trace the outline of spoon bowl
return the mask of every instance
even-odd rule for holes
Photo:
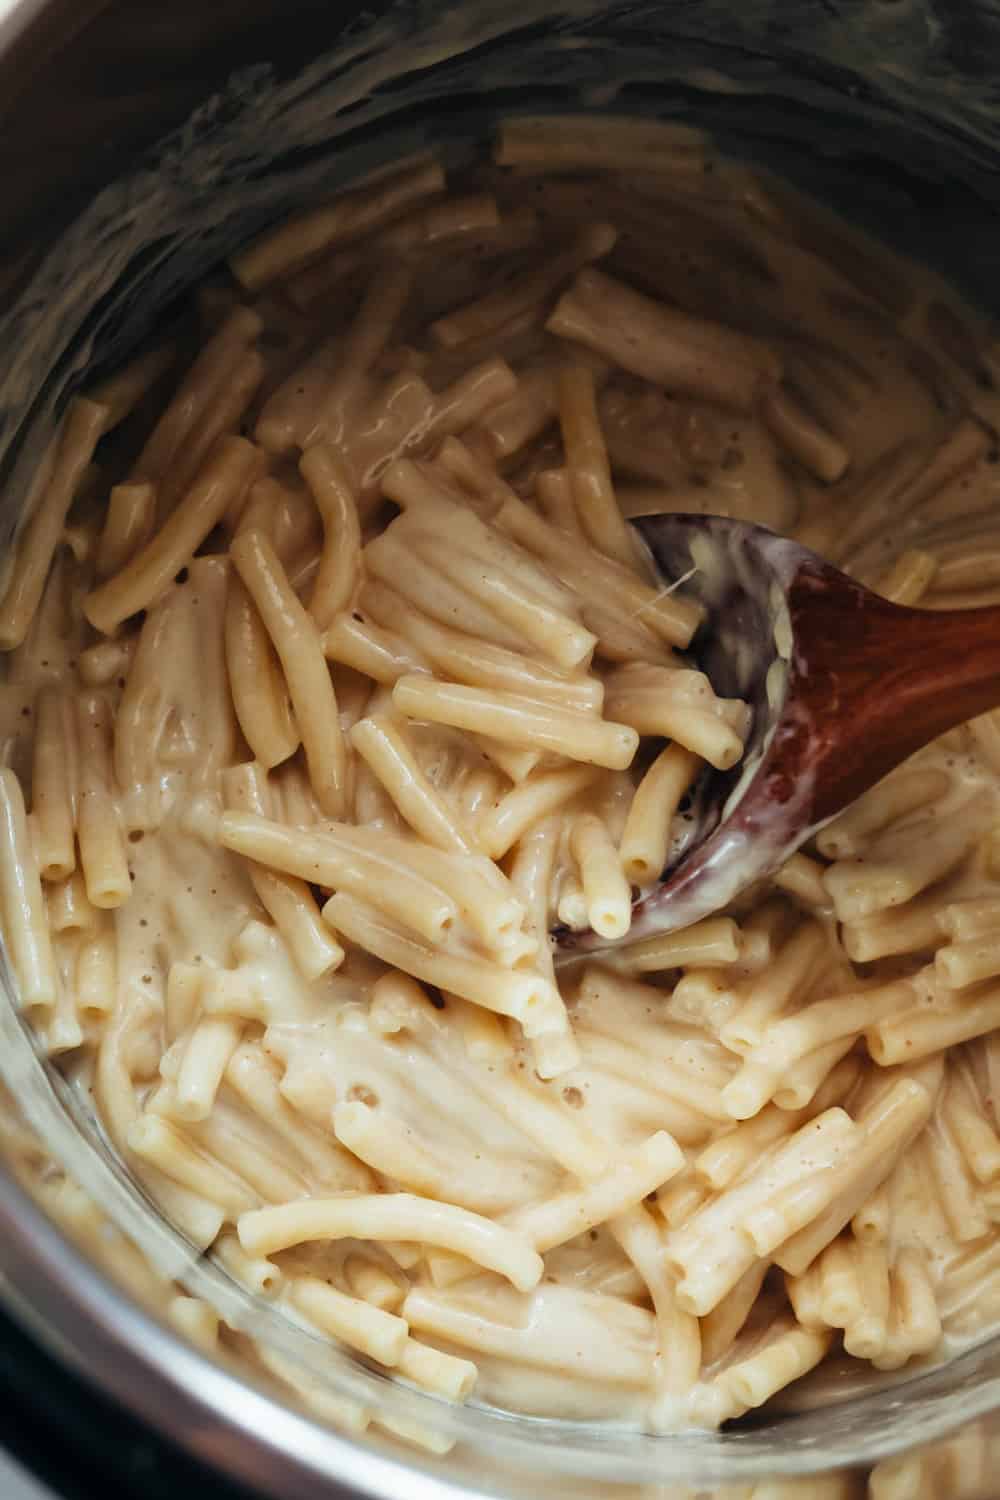
[[[1000,607],[945,612],[908,608],[888,602],[801,545],[758,526],[717,516],[662,514],[632,520],[664,580],[685,579],[685,589],[703,603],[706,617],[687,653],[721,696],[744,698],[752,712],[743,758],[729,771],[705,770],[691,791],[683,832],[658,883],[639,893],[626,943],[689,925],[730,904],[740,892],[773,872],[836,815],[911,754],[945,731],[1000,704]],[[565,953],[611,946],[595,934],[561,931],[555,937]]]

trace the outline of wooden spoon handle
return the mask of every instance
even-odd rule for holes
[[[816,820],[832,816],[917,749],[954,726],[1000,705],[1000,608],[939,612],[901,607],[884,600],[823,564],[810,562],[802,565],[787,594],[796,648],[792,666],[795,695],[805,710],[801,731],[815,738],[815,749],[808,758],[817,786],[812,815]]]

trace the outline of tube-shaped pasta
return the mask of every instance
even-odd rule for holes
[[[227,1218],[233,1218],[253,1208],[256,1200],[251,1190],[224,1169],[194,1148],[188,1139],[168,1121],[158,1114],[147,1113],[138,1117],[127,1131],[127,1147],[145,1162],[155,1167],[172,1181],[219,1207]]]
[[[431,326],[432,335],[441,346],[450,348],[493,331],[518,315],[540,304],[579,268],[607,254],[615,244],[617,233],[611,225],[597,222],[584,228],[566,250],[541,262],[518,278],[456,311],[437,319]]]
[[[946,934],[955,942],[965,942],[993,932],[1000,924],[1000,900],[990,897],[951,903],[941,910],[938,917],[938,924],[942,932]]]
[[[875,590],[892,603],[910,607],[917,605],[934,582],[938,567],[937,559],[930,553],[919,549],[907,549],[898,557],[889,571],[880,578]]]
[[[430,941],[438,942],[457,917],[457,907],[448,894],[381,850],[373,841],[349,837],[359,831],[345,828],[339,838],[334,826],[318,832],[293,830],[252,813],[235,813],[224,816],[218,833],[222,844],[262,864],[311,883],[372,898],[378,907]],[[405,846],[398,841],[405,859]]]
[[[773,886],[796,901],[801,907],[818,914],[828,912],[830,908],[830,899],[823,882],[824,865],[800,852],[788,858],[770,879]]]
[[[613,955],[614,966],[629,974],[655,973],[677,968],[693,966],[715,967],[734,964],[742,958],[739,926],[730,917],[708,918],[681,930],[632,942]]]
[[[186,1124],[187,1132],[198,1147],[242,1179],[264,1202],[281,1202],[304,1195],[308,1189],[308,1179],[297,1167],[288,1152],[283,1151],[265,1132],[243,1120],[234,1121],[228,1110],[215,1110],[203,1121]],[[170,1116],[177,1097],[175,1092],[160,1112]]]
[[[819,1259],[800,1276],[785,1276],[785,1288],[796,1317],[802,1327],[815,1331],[821,1330],[827,1327],[823,1314],[821,1304],[822,1283],[819,1277],[823,1259]]]
[[[639,1147],[615,1160],[605,1174],[582,1187],[511,1212],[504,1217],[504,1224],[542,1251],[546,1251],[588,1229],[633,1208],[684,1167],[684,1153],[667,1131],[658,1131]]]
[[[919,1145],[924,1167],[953,1237],[958,1244],[979,1240],[989,1232],[990,1222],[983,1196],[978,1190],[946,1118],[938,1115],[931,1120]]]
[[[647,1058],[640,1049],[607,1035],[601,1035],[585,1030],[581,1028],[578,1034],[582,1049],[588,1060],[654,1092],[672,1096],[706,1122],[723,1119],[723,1108],[718,1087],[698,1074],[697,1066],[693,1063],[686,1067],[671,1060],[670,1055]],[[612,997],[616,991],[610,985],[605,992]]]
[[[147,542],[155,527],[157,508],[157,500],[155,486],[150,481],[135,481],[112,487],[103,529],[98,546],[96,565],[97,577],[104,579],[120,571]]]
[[[845,1328],[860,1316],[862,1308],[862,1290],[859,1277],[859,1267],[848,1240],[838,1239],[828,1246],[819,1259],[818,1264],[820,1307],[824,1323],[830,1327]]]
[[[513,1055],[513,1046],[501,1019],[497,1016],[452,994],[446,998],[456,1027],[461,1035],[466,1054],[471,1058],[491,1062],[507,1062]],[[579,1061],[578,1055],[573,1065]]]
[[[495,1298],[485,1306],[481,1298],[414,1288],[409,1293],[401,1310],[411,1326],[453,1344],[513,1360],[517,1363],[616,1386],[649,1386],[655,1354],[655,1332],[651,1315],[616,1299],[562,1287],[543,1287],[530,1301],[518,1298],[509,1309]],[[572,1350],[557,1333],[568,1318],[588,1335],[573,1343]]]
[[[500,165],[511,167],[533,166],[556,171],[584,167],[633,169],[639,161],[643,173],[702,171],[706,137],[696,128],[672,121],[666,122],[589,115],[553,116],[520,116],[501,122],[493,159]]]
[[[86,685],[92,687],[106,686],[117,677],[127,676],[137,640],[135,635],[120,637],[114,640],[102,640],[82,651],[78,660],[80,680]]]
[[[224,625],[227,670],[235,710],[242,732],[257,761],[267,770],[281,763],[297,750],[301,738],[292,713],[286,684],[272,643],[255,605],[240,578],[232,575],[228,582]]]
[[[945,796],[952,782],[946,771],[929,767],[895,772],[864,794],[816,836],[817,847],[826,858],[838,860],[852,857],[862,852],[870,837],[916,810]]]
[[[1000,1175],[1000,1137],[982,1113],[965,1079],[953,1077],[946,1088],[941,1107],[944,1120],[968,1168],[977,1182],[985,1186],[996,1182]]]
[[[47,908],[49,928],[52,933],[69,932],[83,932],[93,930],[99,923],[99,912],[88,900],[81,870],[77,868],[68,880],[47,886],[44,894]]]
[[[1000,986],[987,983],[984,988],[944,1009],[921,1006],[888,1016],[866,1030],[865,1039],[871,1056],[881,1066],[887,1067],[899,1063],[911,1063],[995,1030],[1000,1024]]]
[[[261,1120],[308,1170],[309,1175],[330,1191],[368,1191],[373,1185],[372,1175],[365,1167],[337,1144],[330,1134],[328,1126],[328,1107],[324,1110],[323,1131],[313,1130],[305,1116],[292,1106],[279,1087],[280,1074],[258,1046],[243,1041],[233,1055],[226,1070],[225,1083],[250,1111],[252,1117]]]
[[[884,1351],[889,1333],[890,1302],[889,1264],[885,1246],[875,1243],[864,1244],[849,1241],[856,1265],[861,1296],[861,1307],[856,1317],[845,1326],[844,1348],[847,1353],[862,1359],[874,1359]]]
[[[557,378],[560,421],[566,458],[566,469],[576,511],[580,518],[583,533],[598,550],[633,569],[637,563],[637,549],[631,532],[619,508],[612,482],[610,465],[598,415],[594,370],[584,363],[563,368]]]
[[[359,619],[352,613],[337,615],[323,636],[323,649],[327,659],[348,666],[378,683],[391,686],[399,677],[423,670],[429,670],[428,664],[412,644],[390,631]]]
[[[880,958],[938,949],[947,940],[941,925],[941,899],[938,892],[934,889],[908,903],[843,926],[841,938],[846,953],[855,963],[867,963]]]
[[[77,702],[77,741],[79,749],[79,781],[77,803],[77,833],[82,867],[88,898],[96,908],[111,908],[122,905],[132,892],[124,836],[113,798],[113,778],[111,744],[112,720],[110,704],[101,693],[83,694]]]
[[[462,547],[461,540],[449,535],[447,545],[442,547],[442,538],[429,530],[422,530],[419,524],[399,528],[403,537],[426,562],[527,643],[532,650],[566,672],[586,668],[596,644],[596,637],[576,619],[557,608],[532,588],[525,588],[509,570],[495,564],[485,567],[480,559]]]
[[[396,1374],[427,1390],[452,1401],[464,1402],[470,1394],[479,1375],[475,1363],[443,1352],[409,1337],[395,1368]]]
[[[656,1195],[657,1205],[661,1215],[668,1228],[675,1228],[686,1223],[706,1201],[707,1193],[703,1184],[696,1181],[687,1172],[682,1172],[676,1179],[659,1190]]]
[[[780,1079],[772,1097],[780,1109],[797,1110],[808,1105],[833,1069],[853,1047],[854,1040],[851,1036],[828,1043],[809,1052],[792,1065]]]
[[[320,630],[325,630],[340,611],[348,607],[357,585],[360,561],[360,524],[356,503],[346,471],[336,452],[329,443],[321,443],[307,450],[300,462],[300,469],[309,484],[323,521],[324,544],[310,599],[309,610]]]
[[[864,857],[840,860],[826,871],[825,880],[839,921],[847,922],[865,918],[911,900],[954,868],[965,855],[978,830],[972,809],[966,806],[946,820],[930,819],[894,834],[890,833],[866,851]]]
[[[234,368],[261,331],[263,325],[260,316],[248,306],[236,305],[202,349],[179,383],[168,404],[153,428],[133,466],[131,478],[135,481],[159,482],[172,467],[177,456],[189,442],[200,419],[229,379]]]
[[[961,989],[982,980],[994,978],[1000,973],[1000,938],[983,936],[963,943],[952,943],[938,950],[935,960],[935,970],[938,981],[948,989]]]
[[[328,824],[322,829],[300,834],[264,820],[232,815],[222,819],[221,840],[240,840],[238,850],[253,857],[254,839],[259,839],[258,849],[266,849],[266,860],[306,879],[324,884],[323,859],[339,859],[347,849],[369,855],[380,865],[399,871],[407,871],[447,893],[477,934],[492,948],[503,949],[519,942],[523,912],[503,874],[480,855],[458,856],[377,829]]]
[[[344,952],[322,919],[314,896],[306,883],[300,879],[251,864],[250,873],[256,894],[279,930],[299,970],[307,980],[315,980],[336,969],[343,962]],[[264,816],[268,805],[266,783],[260,767],[253,763],[230,768],[222,774],[227,807]]]
[[[758,1407],[780,1390],[819,1364],[829,1348],[832,1336],[828,1331],[816,1332],[778,1322],[772,1329],[764,1346],[744,1360],[729,1366],[717,1379],[744,1410]]]
[[[407,522],[416,528],[421,524],[446,532],[450,540],[461,543],[469,552],[510,574],[522,588],[547,600],[565,614],[577,610],[573,591],[559,583],[551,571],[493,527],[485,518],[516,493],[498,474],[482,463],[461,440],[451,436],[443,444],[436,464],[449,475],[456,473],[461,484],[468,485],[484,504],[484,517],[477,514],[466,497],[449,486],[439,475],[439,470],[404,459],[390,466],[383,479],[383,493],[408,512]]]
[[[551,525],[517,497],[505,500],[493,522],[496,526],[546,562],[563,582],[575,589],[584,603],[611,604],[624,610],[629,617],[646,626],[670,646],[686,647],[704,614],[700,605],[648,584],[634,572],[596,552],[584,542]]]
[[[47,688],[40,693],[36,702],[32,774],[32,811],[36,855],[42,880],[59,881],[68,878],[76,868],[75,829],[78,765],[76,725],[72,700],[65,692],[55,688]]]
[[[366,571],[407,600],[415,610],[445,626],[497,646],[523,652],[526,644],[517,631],[506,624],[480,599],[444,575],[405,543],[402,531],[390,528],[367,545],[363,554]]]
[[[864,1201],[890,1174],[901,1154],[928,1121],[934,1102],[928,1088],[914,1078],[902,1077],[858,1121],[864,1135],[860,1144],[831,1176],[838,1179],[828,1185],[838,1190],[830,1196],[830,1205],[811,1222],[780,1245],[774,1257],[777,1264],[792,1275],[801,1275],[814,1259],[841,1231]]]
[[[477,239],[483,244],[482,231],[488,231],[485,241],[495,253],[504,246],[517,248],[533,240],[537,222],[529,210],[512,213],[501,223],[495,198],[490,194],[473,194],[457,199],[450,197],[414,211],[374,234],[363,247],[354,245],[297,273],[285,284],[283,291],[295,305],[305,310],[333,292],[352,272],[369,263],[373,254],[417,255],[442,240]]]
[[[694,1173],[711,1187],[718,1190],[728,1186],[739,1177],[755,1157],[761,1155],[774,1143],[788,1138],[802,1121],[791,1113],[780,1110],[770,1103],[754,1116],[722,1134],[703,1148],[692,1164]]]
[[[338,717],[336,697],[317,627],[297,598],[272,545],[260,530],[247,530],[235,537],[231,550],[233,561],[264,622],[281,662],[305,752],[312,787],[322,810],[329,816],[338,817],[344,809],[346,792],[346,748]]]
[[[477,832],[480,844],[492,858],[498,859],[505,855],[530,827],[562,808],[592,784],[599,773],[593,766],[578,766],[540,773],[529,778],[495,802],[480,821]]]
[[[76,970],[76,998],[77,1010],[82,1021],[103,1020],[114,1010],[117,991],[117,955],[113,930],[104,922],[80,948]]]
[[[241,1038],[242,1021],[225,1015],[207,1015],[197,1023],[185,1046],[175,1082],[175,1113],[184,1121],[204,1121],[211,1113],[224,1072]]]
[[[582,539],[584,535],[574,499],[569,475],[565,469],[543,471],[538,475],[535,488],[537,502],[551,525]]]
[[[517,391],[483,418],[475,435],[482,447],[498,460],[510,459],[544,431],[555,418],[557,410],[555,372],[550,361],[537,365],[527,364],[520,375]],[[567,484],[567,497],[572,508],[572,498]]]
[[[759,1258],[750,1224],[760,1206],[810,1180],[820,1171],[830,1186],[842,1159],[848,1164],[856,1153],[858,1132],[853,1122],[842,1109],[832,1108],[816,1119],[810,1120],[785,1142],[773,1148],[746,1177],[709,1202],[684,1225],[671,1233],[667,1243],[669,1261],[678,1277],[678,1298],[683,1307],[701,1317],[711,1310]],[[783,1238],[773,1224],[757,1237],[771,1247]]]
[[[760,341],[715,323],[700,320],[641,294],[601,272],[589,268],[579,273],[568,292],[564,294],[546,325],[550,332],[586,346],[626,369],[675,393],[700,397],[738,411],[750,412],[758,398],[773,390],[780,380],[782,365],[776,354]]]
[[[346,1238],[415,1241],[448,1249],[508,1278],[521,1291],[531,1290],[542,1276],[542,1262],[523,1235],[454,1205],[402,1193],[304,1200],[249,1212],[241,1217],[237,1226],[241,1245],[251,1255],[268,1255],[286,1247],[311,1241]]]
[[[587,903],[582,883],[575,871],[571,869],[565,872],[560,882],[558,898],[556,910],[560,924],[574,931],[582,932],[586,930],[589,924]]]
[[[771,962],[779,945],[780,939],[786,934],[790,913],[787,904],[779,898],[772,898],[741,917],[741,961],[748,969],[757,972]]]
[[[610,1153],[606,1143],[572,1117],[571,1112],[558,1104],[550,1093],[534,1087],[517,1074],[497,1068],[476,1074],[475,1086],[506,1119],[529,1138],[537,1148],[571,1174],[587,1181],[608,1168]]]
[[[511,886],[525,913],[524,926],[538,944],[538,964],[554,978],[554,965],[548,943],[551,892],[561,832],[561,821],[556,817],[550,816],[535,823],[521,839],[510,869]]]
[[[199,545],[224,515],[236,496],[244,492],[257,471],[259,451],[242,437],[223,437],[209,453],[201,470],[176,508],[147,544],[115,575],[89,594],[83,602],[84,613],[94,628],[108,635],[127,618],[154,603],[193,556]]]
[[[827,483],[834,483],[842,477],[850,462],[850,453],[836,436],[825,430],[805,408],[786,390],[781,389],[769,394],[761,404],[761,414],[767,427],[788,454],[808,469],[819,479]]]
[[[775,962],[752,983],[743,1004],[721,1029],[720,1036],[726,1046],[747,1055],[760,1045],[773,1018],[783,1010],[794,993],[799,992],[811,982],[828,953],[827,935],[822,925],[814,921],[805,921],[782,948]]]
[[[858,1242],[863,1244],[888,1242],[892,1224],[892,1203],[888,1185],[883,1183],[871,1195],[852,1217],[851,1230],[854,1237]]]
[[[336,1106],[333,1112],[333,1128],[338,1140],[371,1168],[409,1191],[428,1198],[454,1200],[459,1195],[441,1165],[400,1121],[359,1101],[347,1101]]]
[[[336,1396],[318,1379],[308,1373],[297,1359],[287,1358],[263,1343],[257,1355],[261,1365],[281,1383],[306,1410],[312,1412],[336,1431],[358,1438],[367,1431],[372,1421],[372,1413],[359,1403]]]
[[[810,1178],[781,1187],[745,1215],[742,1227],[760,1257],[770,1255],[781,1243],[813,1220],[819,1210],[828,1206],[835,1183],[835,1170],[860,1138],[857,1126],[844,1111],[837,1109],[818,1117],[824,1124],[824,1145],[830,1149],[825,1163]]]
[[[262,381],[265,367],[263,357],[256,349],[248,348],[234,352],[233,364],[225,372],[218,388],[212,395],[157,483],[155,493],[158,512],[161,517],[166,516],[194,482],[208,456],[222,437],[238,433],[242,419]],[[241,503],[242,496],[234,496],[229,513]]]
[[[175,1296],[167,1303],[166,1314],[169,1321],[181,1335],[210,1356],[217,1352],[220,1318],[214,1308],[201,1299],[181,1296]]]
[[[697,755],[680,744],[671,744],[662,750],[636,787],[620,842],[620,856],[626,879],[641,887],[657,879],[665,867],[670,844],[671,826],[682,798],[693,782],[702,763]]]
[[[628,768],[638,746],[638,735],[630,727],[522,699],[511,693],[489,692],[414,675],[399,679],[393,690],[394,705],[406,716],[480,733],[520,746],[563,755],[570,759],[616,769]]]
[[[168,341],[138,355],[122,368],[89,389],[86,394],[96,404],[105,406],[108,413],[104,428],[105,432],[111,431],[125,419],[172,364],[176,356],[176,347]]]
[[[249,290],[255,291],[333,248],[356,240],[394,219],[405,208],[440,191],[444,186],[444,172],[437,162],[430,161],[402,170],[371,185],[341,195],[327,206],[298,216],[265,233],[230,258],[230,266],[238,281]]]
[[[658,570],[628,518],[679,508],[731,511],[795,531],[903,605],[988,603],[1000,590],[1000,547],[979,535],[991,484],[983,384],[1000,355],[945,336],[920,301],[901,340],[868,313],[882,263],[845,291],[851,257],[829,273],[741,168],[709,173],[701,137],[611,122],[575,149],[563,125],[533,121],[504,133],[514,168],[461,167],[459,198],[423,163],[322,207],[235,257],[255,303],[217,280],[195,299],[202,351],[169,374],[182,348],[159,350],[74,403],[38,468],[0,624],[15,650],[0,698],[0,929],[41,1056],[93,1049],[97,1118],[138,1183],[198,1248],[255,1295],[278,1297],[314,1337],[339,1339],[414,1387],[459,1402],[473,1391],[481,1349],[484,1400],[502,1402],[527,1365],[538,1411],[562,1399],[664,1432],[737,1418],[810,1370],[829,1347],[892,1371],[986,1325],[1000,1300],[1000,831],[989,823],[1000,758],[1000,709],[953,731],[876,785],[774,873],[707,920],[590,957],[552,936],[559,924],[615,945],[631,922],[632,889],[649,890],[683,847],[696,778],[737,766],[751,710],[687,656],[705,619],[696,583]],[[55,1217],[206,1350],[225,1342],[213,1308],[149,1275],[72,1185],[40,1180],[40,1154],[14,1131],[12,1160]],[[371,1421],[437,1452],[444,1442],[326,1393],[320,1380],[265,1349],[264,1364],[311,1408],[362,1433]],[[535,165],[601,159],[619,177],[531,182]],[[879,531],[920,513],[927,538],[879,560]],[[953,1454],[922,1472],[961,1487]],[[101,436],[134,409],[120,440]],[[897,433],[878,416],[895,400]]]
[[[346,1257],[343,1268],[344,1276],[350,1290],[354,1295],[384,1311],[397,1312],[405,1296],[405,1287],[381,1264],[365,1255],[357,1254]]]
[[[333,896],[324,909],[337,931],[382,959],[426,983],[454,992],[475,1003],[519,1021],[529,1039],[558,1027],[563,1013],[562,1004],[551,982],[529,972],[506,969],[484,961],[432,949],[387,924],[377,910],[343,893]]]
[[[923,1251],[917,1246],[903,1246],[897,1253],[890,1275],[891,1312],[888,1338],[885,1350],[873,1360],[877,1369],[896,1369],[910,1358],[934,1352],[941,1339],[941,1320],[934,1288]]]
[[[716,698],[706,677],[698,672],[633,663],[617,672],[607,681],[605,707],[609,715],[631,725],[641,734],[672,739],[719,769],[728,769],[740,758],[743,748],[742,736],[722,717],[723,701]]]
[[[867,987],[855,993],[842,994],[806,1005],[796,1015],[780,1019],[770,1027],[760,1043],[747,1054],[747,1062],[782,1072],[812,1050],[847,1037],[859,1035],[876,1022],[913,1008],[918,997],[913,986],[903,979],[873,988]]]
[[[887,493],[883,490],[877,516],[869,504],[858,504],[849,520],[841,528],[837,537],[837,552],[840,557],[847,557],[871,537],[876,528],[889,528],[883,533],[888,535],[901,519],[911,513],[976,464],[989,450],[991,436],[987,427],[974,417],[962,415],[947,438],[937,444],[904,482]]]
[[[631,890],[622,872],[614,844],[602,819],[593,813],[581,813],[575,818],[570,830],[570,848],[579,868],[589,924],[600,936],[612,940],[622,937],[631,925]]]
[[[294,1306],[322,1330],[384,1365],[394,1367],[402,1354],[408,1338],[408,1324],[401,1318],[345,1293],[317,1278],[300,1276],[292,1279],[289,1288],[289,1295]]]
[[[675,1430],[685,1411],[688,1394],[696,1380],[702,1360],[702,1338],[698,1320],[678,1306],[672,1281],[664,1268],[662,1234],[651,1215],[639,1204],[610,1220],[610,1230],[642,1276],[654,1307],[658,1343],[655,1398],[650,1420],[655,1430]]]
[[[0,650],[9,651],[23,642],[38,608],[53,559],[63,531],[68,511],[108,419],[109,407],[83,398],[75,398],[64,419],[50,466],[43,465],[40,470],[41,484],[39,493],[30,497],[28,519],[18,540],[9,583],[0,603]]]
[[[11,769],[0,767],[0,917],[18,984],[21,1006],[25,1011],[35,1007],[51,1007],[56,1004],[59,986],[36,859],[29,835],[23,797],[19,781]]]
[[[336,371],[320,402],[314,423],[301,434],[302,446],[308,451],[326,436],[342,439],[345,413],[356,402],[362,377],[383,351],[399,318],[411,290],[412,276],[408,268],[399,265],[375,271],[353,321],[338,349]],[[322,507],[321,497],[317,494],[317,503]],[[327,485],[327,500],[331,498]]]
[[[444,626],[421,613],[393,591],[380,584],[368,584],[361,599],[365,611],[423,655],[437,668],[441,675],[468,685],[505,690],[583,712],[600,712],[603,704],[603,684],[596,677],[565,673],[499,645]]]
[[[220,1236],[212,1248],[212,1255],[235,1280],[259,1296],[274,1297],[282,1288],[285,1278],[281,1268],[264,1257],[252,1257],[247,1255],[235,1234],[227,1232]]]
[[[194,1029],[201,1006],[202,985],[205,975],[201,966],[175,961],[168,970],[164,1002],[164,1024],[167,1041],[172,1045],[180,1036]]]
[[[272,388],[263,402],[254,427],[254,438],[265,451],[271,455],[292,457],[295,450],[303,448],[307,434],[313,431],[324,399],[335,376],[341,340],[335,336],[325,340],[303,364],[296,363],[289,374]]]
[[[408,741],[403,727],[384,716],[361,719],[351,730],[350,742],[380,781],[407,822],[422,839],[438,848],[460,853],[470,853],[474,844],[460,826],[446,801],[424,774]]]
[[[760,1291],[768,1268],[766,1262],[762,1261],[749,1269],[719,1303],[700,1322],[703,1366],[709,1367],[729,1353],[738,1335],[746,1322]]]

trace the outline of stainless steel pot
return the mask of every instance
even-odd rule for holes
[[[1000,18],[988,0],[659,0],[659,4],[529,0],[410,0],[334,12],[326,0],[172,0],[0,0],[0,166],[5,212],[0,237],[0,548],[8,543],[36,450],[85,365],[113,366],[175,292],[264,223],[380,163],[439,140],[458,153],[503,112],[590,107],[698,117],[732,150],[766,158],[947,269],[984,300],[993,289],[1000,190]],[[342,1398],[374,1409],[397,1434],[418,1425],[424,1447],[404,1447],[387,1434],[344,1437],[283,1404],[247,1370],[217,1366],[186,1345],[84,1258],[19,1185],[15,1161],[0,1173],[0,1299],[61,1358],[190,1452],[272,1497],[534,1495],[707,1496],[733,1482],[748,1496],[770,1476],[786,1476],[788,1500],[813,1488],[795,1478],[881,1461],[1000,1408],[1000,1341],[995,1340],[944,1369],[820,1412],[764,1420],[740,1434],[666,1439],[451,1407],[400,1388],[286,1328],[195,1255],[141,1200],[66,1090],[46,1074],[15,1014],[5,971],[0,977],[0,1068],[30,1131],[140,1245],[162,1272],[217,1300],[235,1326],[251,1324]]]

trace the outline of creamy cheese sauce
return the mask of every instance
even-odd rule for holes
[[[369,230],[293,256],[274,278],[219,279],[201,292],[162,374],[95,451],[60,531],[43,597],[0,683],[0,748],[20,782],[39,859],[35,735],[43,690],[103,698],[114,719],[106,786],[129,872],[127,899],[97,911],[79,874],[43,882],[59,993],[27,1014],[43,1045],[94,1105],[120,1154],[172,1219],[219,1250],[249,1213],[297,1199],[411,1194],[498,1222],[583,1189],[566,1153],[606,1158],[608,1178],[665,1130],[684,1154],[676,1173],[540,1248],[545,1268],[528,1291],[430,1245],[327,1236],[272,1252],[278,1302],[309,1322],[296,1289],[308,1277],[364,1300],[351,1258],[381,1273],[379,1309],[407,1321],[410,1337],[476,1366],[475,1400],[522,1412],[667,1429],[734,1419],[802,1374],[780,1402],[834,1398],[852,1381],[908,1372],[982,1334],[996,1317],[1000,1266],[1000,1044],[990,1020],[962,1032],[955,1012],[997,1005],[1000,954],[958,955],[979,965],[964,988],[944,984],[936,949],[1000,943],[1000,729],[992,715],[944,736],[889,780],[931,772],[926,795],[873,793],[773,881],[736,897],[724,932],[733,947],[635,967],[614,956],[560,970],[563,1052],[551,1066],[518,1019],[500,1019],[448,985],[381,995],[395,965],[342,934],[343,962],[307,976],[246,858],[222,845],[227,769],[254,759],[230,691],[226,636],[238,504],[193,545],[174,581],[102,635],[88,619],[112,486],[145,478],[140,455],[196,341],[212,339],[237,304],[254,305],[261,324],[190,425],[154,483],[165,521],[197,476],[162,501],[207,424],[254,440],[274,489],[270,536],[293,589],[308,605],[322,550],[322,524],[297,464],[317,434],[340,455],[364,543],[396,534],[433,576],[436,559],[379,504],[382,476],[401,453],[492,525],[496,512],[439,461],[449,421],[474,459],[559,527],[539,476],[566,474],[568,438],[554,377],[568,362],[589,372],[618,502],[626,516],[658,508],[745,517],[802,540],[871,584],[932,609],[1000,599],[997,355],[989,327],[928,272],[854,236],[781,186],[717,159],[701,141],[679,137],[675,161],[647,171],[638,137],[634,161],[602,173],[589,164],[482,165],[365,220]],[[702,1307],[679,1245],[715,1199],[768,1164],[771,1146],[826,1110],[846,1111],[844,1153],[814,1159],[840,1171],[887,1087],[909,1082],[927,1112],[860,1195],[848,1177],[833,1201],[851,1209],[803,1265],[782,1266],[782,1237]],[[945,1016],[945,1042],[877,1067],[861,1022],[730,1181],[714,1187],[698,1165],[706,1146],[746,1127],[725,1091],[750,1065],[726,1024],[755,1004],[767,1029],[829,998],[908,983],[909,1012]],[[600,271],[704,327],[721,324],[770,351],[805,438],[764,410],[778,386],[765,384],[746,410],[636,371],[650,359],[640,318],[629,369],[604,350],[545,325],[583,265],[599,259]],[[506,795],[574,759],[464,732],[397,714],[388,674],[375,681],[328,644],[341,728],[396,713],[420,771],[479,854],[481,830]],[[626,836],[636,780],[666,737],[640,729],[645,742],[633,767],[604,769],[564,804],[543,905],[548,927],[581,897],[571,820],[593,811],[615,849]],[[550,558],[530,557],[597,640],[596,664],[561,673],[577,690],[589,674],[609,690],[624,656],[595,596]],[[302,751],[265,775],[272,819],[293,830],[331,828]],[[343,823],[408,840],[407,813],[351,749]],[[379,611],[364,550],[336,617],[359,625],[397,659],[431,650]],[[234,1026],[206,1108],[183,1112],[178,1089],[193,1034],[213,1016]],[[498,959],[459,905],[459,929],[441,951],[552,980],[548,939],[524,917],[524,958]],[[391,1126],[398,1159],[339,1140],[333,1114],[350,1103]],[[854,1319],[875,1319],[875,1364],[841,1355],[836,1290],[853,1275]],[[791,943],[812,922],[823,952],[779,993]],[[533,823],[496,856],[498,893],[515,890]],[[784,1337],[790,1363],[759,1399],[731,1373],[765,1367]],[[473,317],[467,338],[435,333],[486,293],[509,307]],[[74,731],[64,770],[77,823],[86,793]],[[751,1195],[716,1234],[744,1254]],[[618,232],[599,256],[566,248],[605,223]],[[494,639],[539,665],[507,614]],[[788,1065],[749,1118],[774,1118]],[[401,304],[380,339],[372,334],[383,293]],[[237,998],[210,1010],[204,997],[221,974]],[[913,1266],[931,1307],[914,1312]],[[769,1191],[803,1182],[776,1167]],[[359,333],[354,317],[362,296],[372,315]],[[320,905],[338,884],[315,875]],[[697,568],[679,596],[698,597]],[[16,948],[8,893],[5,936]]]

